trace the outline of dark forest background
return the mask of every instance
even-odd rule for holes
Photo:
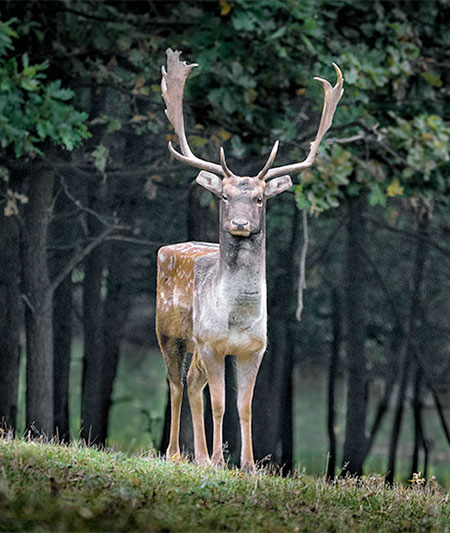
[[[152,445],[163,448],[167,438],[167,386],[154,332],[156,250],[160,245],[188,240],[217,241],[218,212],[214,197],[194,184],[195,172],[170,158],[166,141],[176,139],[164,115],[159,72],[168,47],[182,50],[185,61],[199,63],[189,79],[185,95],[185,114],[190,145],[200,157],[218,162],[220,145],[225,147],[230,166],[242,175],[260,170],[276,138],[282,141],[276,165],[303,160],[316,133],[322,106],[321,89],[314,76],[335,80],[333,60],[343,69],[346,90],[313,169],[293,178],[294,189],[269,203],[267,254],[269,345],[258,379],[254,402],[254,443],[256,457],[291,470],[295,466],[331,476],[343,471],[358,474],[375,470],[386,473],[387,479],[435,475],[440,482],[450,484],[450,276],[450,208],[449,119],[450,7],[448,2],[315,0],[154,1],[3,1],[0,8],[0,416],[4,428],[131,449]],[[227,408],[224,431],[231,459],[236,458],[239,443],[232,359],[227,362]],[[308,244],[302,318],[297,320],[299,272],[306,237]],[[193,450],[187,401],[181,437],[186,451]]]

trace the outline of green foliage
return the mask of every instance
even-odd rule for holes
[[[346,150],[323,147],[318,157],[316,168],[310,174],[301,176],[305,186],[297,194],[299,204],[317,213],[338,205],[345,196],[352,196],[368,189],[370,203],[385,205],[388,197],[405,195],[446,202],[450,184],[448,177],[448,155],[449,125],[444,119],[443,76],[440,71],[446,35],[439,22],[442,14],[438,4],[417,4],[391,9],[387,3],[375,2],[369,9],[368,4],[343,1],[334,4],[333,18],[335,23],[344,17],[360,21],[353,25],[343,25],[339,41],[332,39],[321,50],[321,59],[328,63],[329,53],[336,53],[336,61],[344,72],[346,94],[336,113],[337,121],[341,115],[349,125],[349,137],[362,132],[363,141],[347,143]],[[433,27],[433,49],[424,44],[430,40]],[[418,22],[426,11],[427,25]],[[317,24],[328,24],[323,16]],[[378,128],[377,133],[370,134],[370,128]],[[365,131],[358,125],[365,124]]]
[[[46,72],[50,64],[47,60],[36,64],[30,64],[27,52],[18,58],[15,52],[13,39],[18,36],[11,26],[17,21],[10,20],[0,24],[0,145],[4,150],[12,146],[16,158],[26,154],[42,154],[41,148],[43,142],[48,140],[57,145],[62,144],[68,151],[81,144],[81,140],[90,136],[85,123],[88,114],[77,111],[66,102],[75,95],[72,91],[61,87],[61,80],[47,81]]]
[[[323,0],[319,2],[255,2],[240,0],[233,2],[223,1],[203,9],[189,10],[186,15],[191,25],[177,39],[180,48],[191,48],[185,59],[198,62],[200,66],[188,83],[187,96],[200,107],[205,108],[205,95],[210,105],[209,114],[211,119],[234,131],[231,145],[235,156],[241,157],[256,151],[266,152],[274,136],[286,141],[313,139],[319,117],[311,108],[321,110],[321,88],[311,79],[315,75],[331,76],[327,66],[336,61],[344,72],[346,94],[336,113],[335,124],[349,124],[345,132],[351,136],[359,132],[358,122],[366,124],[368,142],[353,142],[344,147],[332,148],[324,145],[318,157],[317,171],[302,175],[303,187],[297,190],[297,202],[317,213],[336,207],[346,195],[356,195],[368,189],[371,204],[385,204],[388,196],[407,195],[442,198],[448,188],[443,157],[447,126],[443,119],[443,108],[435,105],[444,86],[439,50],[445,49],[445,32],[438,23],[442,14],[438,3],[390,8],[390,4]],[[307,124],[307,134],[304,133],[305,121],[291,111],[301,98],[308,105],[314,119]],[[421,131],[416,119],[417,114],[436,117],[436,127]],[[409,140],[402,138],[401,121],[412,122]],[[305,152],[292,147],[288,157],[290,161],[303,159]],[[423,168],[424,180],[410,179],[416,168]],[[432,26],[438,29],[432,34],[437,48],[426,46]],[[377,127],[384,137],[373,140],[368,129]],[[407,150],[409,154],[386,154],[386,144],[393,152]],[[418,149],[418,136],[426,133],[424,145]],[[427,18],[427,25],[419,25],[420,16]],[[427,100],[410,98],[422,94]]]
[[[94,164],[97,169],[103,174],[104,174],[108,158],[109,153],[109,149],[105,146],[103,144],[99,144],[91,154],[94,160]]]
[[[333,145],[326,145],[321,151],[314,168],[309,171],[302,174],[303,185],[301,187],[297,186],[296,193],[297,204],[299,208],[306,208],[315,213],[318,214],[330,208],[338,206],[342,188],[350,185],[350,177],[354,170],[355,163],[350,152],[339,145],[335,144]]]
[[[0,439],[2,475],[0,487],[0,531],[45,529],[55,530],[162,531],[209,531],[213,530],[266,531],[324,530],[343,531],[444,530],[450,526],[448,495],[434,482],[424,487],[419,474],[409,488],[398,486],[393,489],[386,488],[382,477],[337,480],[335,485],[300,474],[285,478],[262,471],[253,477],[235,470],[220,470],[192,465],[183,459],[168,464],[149,453],[139,456],[128,456],[122,453],[99,451],[89,448]]]
[[[428,199],[440,199],[449,190],[450,160],[449,150],[450,134],[450,128],[440,116],[424,113],[409,120],[393,115],[394,124],[385,128],[382,132],[386,137],[386,141],[395,153],[395,159],[394,163],[397,168],[397,173],[408,194],[413,196],[418,195],[424,196]]]

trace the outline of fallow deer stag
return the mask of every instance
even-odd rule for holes
[[[266,304],[265,243],[266,234],[265,223],[266,200],[292,187],[292,182],[287,173],[298,173],[312,166],[322,137],[330,127],[336,107],[343,93],[343,77],[338,67],[333,64],[337,74],[337,83],[333,88],[327,80],[316,78],[324,88],[324,105],[318,132],[307,157],[303,162],[272,168],[278,147],[277,140],[263,169],[254,177],[236,175],[227,167],[223,149],[220,150],[220,165],[197,158],[190,149],[185,133],[182,106],[185,81],[196,64],[187,65],[179,59],[181,52],[167,49],[167,71],[162,66],[162,93],[166,106],[166,114],[178,137],[181,153],[175,150],[169,141],[169,152],[178,160],[201,170],[196,179],[197,183],[220,197],[220,244],[192,242],[163,246],[158,253],[156,328],[159,344],[166,364],[171,398],[171,415],[170,438],[166,456],[171,457],[179,454],[179,430],[183,383],[183,363],[186,352],[194,353],[187,377],[188,392],[193,424],[195,461],[200,464],[210,464],[205,437],[203,406],[203,388],[209,383],[213,418],[213,448],[211,463],[217,466],[224,465],[222,446],[222,424],[224,412],[224,359],[227,354],[236,356],[239,413],[241,434],[241,469],[252,471],[254,467],[251,426],[251,407],[255,381],[266,346],[267,313]]]

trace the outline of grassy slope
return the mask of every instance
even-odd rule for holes
[[[122,453],[102,452],[82,447],[70,447],[0,438],[0,531],[34,530],[45,531],[65,530],[106,531],[144,530],[149,531],[198,531],[205,530],[302,531],[450,531],[450,494],[436,486],[423,489],[419,487],[386,489],[381,478],[364,479],[359,487],[354,480],[339,481],[336,486],[326,484],[323,480],[302,475],[285,479],[265,473],[250,476],[234,470],[218,470],[197,467],[185,461],[168,463],[151,455],[127,456]]]

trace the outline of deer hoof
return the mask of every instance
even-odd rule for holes
[[[175,449],[172,449],[168,448],[166,452],[165,457],[167,461],[178,462],[182,459],[182,457],[179,450]]]
[[[255,474],[256,472],[256,468],[254,463],[249,461],[247,462],[243,462],[241,465],[240,470],[247,473],[251,474]]]
[[[211,462],[208,456],[204,456],[200,457],[196,457],[195,460],[195,464],[199,465],[200,466],[207,466],[211,465]]]
[[[216,467],[217,468],[223,468],[225,467],[225,463],[224,459],[223,454],[218,455],[218,454],[212,456],[211,461],[212,466]]]

